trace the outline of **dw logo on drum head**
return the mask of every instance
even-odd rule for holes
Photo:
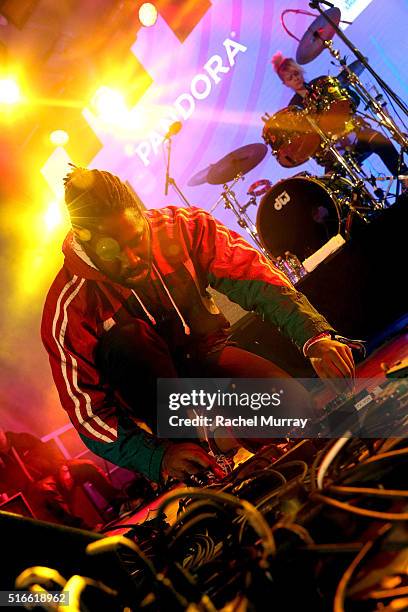
[[[283,206],[287,204],[290,200],[291,199],[289,195],[286,191],[282,191],[276,198],[274,202],[274,207],[277,211],[281,210]]]

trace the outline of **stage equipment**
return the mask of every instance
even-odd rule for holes
[[[181,122],[179,121],[175,121],[177,122],[172,123],[169,128],[164,138],[166,140],[178,134],[182,128],[183,127]]]
[[[208,166],[208,167],[203,169],[199,171],[190,178],[187,184],[189,186],[197,186],[203,184],[207,182],[208,173],[211,167],[212,166]]]
[[[362,64],[360,60],[356,60],[347,66],[347,69],[343,69],[337,76],[337,80],[343,85],[348,84],[348,76],[350,72],[356,74],[354,75],[360,76],[366,67]]]
[[[379,85],[403,112],[408,116],[408,107],[373,69],[360,51],[356,48],[339,27],[340,15],[339,9],[333,7],[325,11],[320,7],[321,2],[313,0],[310,4],[311,8],[316,8],[320,14],[310,26],[300,42],[296,55],[297,61],[301,64],[307,63],[316,57],[326,47],[332,56],[343,69],[345,84],[350,85],[365,104],[367,108],[401,147],[401,163],[403,154],[408,151],[408,135],[404,133],[394,120],[384,109],[378,100],[372,97],[370,93],[362,83],[357,75],[363,71],[360,65],[355,70],[346,64],[346,60],[341,58],[340,52],[334,48],[332,41],[333,37],[336,33],[352,52],[360,63],[374,78]],[[399,183],[397,183],[397,196],[399,189]]]
[[[357,191],[360,195],[365,204],[370,204],[374,210],[382,207],[382,206],[364,184],[367,179],[360,165],[358,165],[351,155],[342,155],[336,146],[336,142],[340,137],[336,135],[332,136],[321,129],[317,122],[320,118],[319,115],[315,115],[307,112],[305,116],[307,120],[321,138],[321,148],[319,152],[319,156],[324,158],[328,155],[337,162],[338,172],[342,172],[347,178],[351,179]],[[368,222],[367,217],[362,214],[358,208],[356,208],[351,200],[345,199],[344,202],[354,214],[360,217],[362,221]],[[330,121],[330,116],[325,118],[326,124],[329,125]]]
[[[256,228],[253,221],[248,215],[247,210],[251,205],[256,205],[256,198],[258,194],[258,190],[270,185],[269,181],[263,179],[261,187],[257,181],[248,190],[249,199],[243,206],[239,203],[233,190],[234,185],[244,178],[244,175],[257,166],[264,158],[268,149],[264,143],[255,143],[240,147],[226,155],[217,162],[198,172],[190,178],[188,185],[195,186],[206,182],[215,185],[224,183],[221,194],[209,212],[212,213],[222,201],[225,208],[231,210],[236,217],[239,226],[245,229],[265,256],[271,258],[270,254],[264,248],[258,237]]]
[[[340,224],[341,212],[344,205],[343,200],[352,197],[353,186],[350,182],[342,178],[325,177],[317,178],[304,174],[281,180],[273,186],[261,200],[257,212],[256,225],[260,239],[265,248],[275,257],[281,256],[287,251],[294,253],[302,261],[316,251],[332,237],[340,232]]]
[[[176,120],[169,128],[167,133],[164,138],[163,148],[167,142],[167,156],[166,169],[165,182],[164,195],[167,196],[168,194],[170,184],[171,185],[185,206],[190,207],[192,206],[181,190],[177,184],[174,178],[170,176],[170,164],[171,160],[172,140],[173,136],[179,133],[182,128],[182,123]]]
[[[324,76],[313,81],[309,86],[309,90],[306,99],[306,107],[309,114],[316,115],[316,121],[320,128],[328,135],[337,137],[341,135],[345,132],[347,123],[350,121],[355,110],[353,101],[346,89],[341,87],[338,80],[332,77]]]
[[[194,186],[202,184],[206,182],[215,185],[226,183],[234,180],[238,177],[246,174],[260,163],[264,158],[267,152],[267,148],[265,144],[261,143],[255,143],[243,146],[231,152],[215,163],[200,171],[190,178],[188,184],[190,186]]]
[[[129,583],[120,588],[116,577],[92,573],[92,579],[104,582],[99,609],[121,610],[125,602],[130,610],[145,609],[150,612],[169,607],[177,611],[194,610],[208,612],[224,609],[265,610],[265,601],[271,601],[277,609],[295,610],[310,609],[316,612],[383,609],[385,604],[395,603],[392,609],[403,609],[401,601],[406,591],[406,505],[407,493],[403,476],[407,468],[408,450],[406,440],[378,438],[368,440],[344,437],[337,440],[303,440],[297,443],[286,440],[252,441],[257,451],[219,481],[207,472],[195,475],[194,482],[200,481],[200,488],[173,488],[159,499],[155,518],[140,524],[131,520],[110,525],[106,531],[107,537],[87,544],[86,551],[89,562],[101,565],[107,554],[120,560],[129,575]],[[377,409],[390,398],[389,389],[402,386],[400,381],[385,381],[377,392]],[[331,407],[333,415],[342,411],[342,403]],[[90,586],[89,574],[83,574],[81,584]],[[78,598],[84,606],[87,602],[85,589]],[[66,589],[73,578],[66,574]]]
[[[271,117],[266,113],[262,118],[265,124],[262,133],[263,139],[271,148],[273,154],[282,167],[294,167],[304,163],[312,157],[322,166],[334,161],[337,172],[351,179],[366,206],[376,209],[382,207],[383,203],[378,201],[364,183],[370,180],[347,149],[352,133],[363,121],[355,116],[355,104],[349,92],[333,77],[322,77],[307,87],[309,91],[305,99],[305,109],[292,105],[277,112]],[[367,219],[359,208],[355,208],[353,200],[345,198],[343,203],[364,220]],[[343,154],[339,149],[343,147]]]
[[[402,131],[387,111],[381,94],[376,90],[374,98],[361,82],[359,77],[365,69],[374,77],[381,88],[408,116],[408,108],[368,64],[367,59],[352,44],[339,27],[341,11],[328,2],[322,2],[331,8],[325,11],[319,7],[319,1],[312,1],[309,6],[318,9],[319,13],[300,40],[287,29],[283,21],[284,13],[292,12],[315,16],[307,11],[288,9],[282,12],[282,25],[289,35],[299,41],[295,60],[300,64],[307,64],[316,58],[326,47],[341,69],[337,78],[329,76],[318,79],[307,86],[308,92],[305,98],[305,109],[291,106],[278,111],[271,118],[267,112],[262,118],[265,124],[262,135],[278,162],[284,167],[295,167],[313,157],[319,164],[333,166],[336,172],[351,180],[362,197],[364,207],[375,210],[386,207],[391,183],[385,192],[376,186],[375,177],[367,176],[353,150],[353,136],[365,123],[361,116],[366,117],[385,128],[401,147],[400,160],[400,171],[392,178],[397,179],[396,197],[399,193],[404,151],[408,152],[408,135]],[[358,58],[347,66],[346,58],[341,58],[340,52],[334,49],[332,39],[336,33]],[[346,199],[345,203],[357,215],[368,223],[369,217],[361,209]],[[371,115],[355,113],[361,100]]]
[[[271,188],[272,184],[268,179],[260,179],[251,184],[249,188],[248,189],[247,194],[253,196],[257,197],[265,194]]]
[[[236,216],[238,224],[241,227],[249,234],[261,252],[269,259],[274,259],[265,248],[259,238],[256,226],[248,214],[247,210],[251,205],[256,206],[256,195],[248,191],[250,197],[248,201],[243,205],[240,204],[233,189],[232,189],[237,182],[244,179],[244,178],[240,172],[234,179],[229,186],[226,182],[223,186],[223,191],[215,203],[210,210],[211,214],[221,202],[223,202],[224,208],[231,211]]]
[[[318,16],[309,27],[303,36],[298,46],[296,54],[296,60],[298,64],[303,65],[308,63],[315,59],[324,49],[326,43],[332,39],[336,32],[336,27],[340,23],[341,13],[337,7],[331,7],[326,12],[331,21],[330,22],[322,15]]]
[[[207,182],[214,185],[226,183],[233,180],[239,175],[244,175],[257,166],[264,158],[267,152],[267,148],[265,144],[261,143],[246,145],[235,150],[228,154],[213,165],[211,165],[208,173]]]
[[[270,116],[266,113],[262,118],[265,124],[263,129],[262,136],[264,140],[271,148],[273,154],[282,167],[295,167],[305,162],[318,152],[321,142],[320,136],[314,130],[312,126],[307,122],[305,109],[292,105],[279,111],[272,116]]]
[[[145,27],[149,27],[153,26],[156,22],[158,17],[158,13],[157,9],[155,5],[149,2],[144,2],[139,8],[138,16],[141,24]]]

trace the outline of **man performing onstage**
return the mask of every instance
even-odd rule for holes
[[[396,177],[401,174],[406,174],[408,169],[392,142],[381,133],[373,129],[368,123],[353,115],[353,130],[338,141],[338,148],[352,151],[356,156],[358,161],[362,161],[373,153],[378,155],[392,176]],[[274,69],[284,85],[295,92],[289,102],[288,106],[305,107],[310,99],[311,87],[314,83],[317,83],[316,89],[311,96],[319,96],[318,83],[322,76],[314,79],[308,83],[305,82],[303,68],[296,63],[294,59],[284,57],[278,52],[271,58]],[[326,171],[332,170],[334,162],[325,154],[318,162],[325,166]],[[348,90],[351,99],[357,108],[359,101],[358,97],[353,91]],[[408,182],[405,178],[403,182],[404,189],[408,187]]]
[[[110,172],[75,168],[65,180],[65,198],[73,227],[63,245],[65,262],[51,287],[45,304],[42,323],[42,338],[49,355],[53,376],[63,405],[84,442],[92,451],[114,463],[143,473],[156,482],[165,474],[181,479],[189,474],[210,468],[216,470],[215,461],[198,443],[163,440],[139,427],[137,421],[156,431],[156,378],[195,377],[277,378],[288,375],[269,361],[232,345],[229,341],[227,322],[206,292],[210,285],[247,310],[254,310],[289,336],[311,361],[317,373],[323,377],[353,377],[354,365],[350,348],[332,338],[333,331],[329,324],[272,264],[239,235],[231,231],[203,210],[172,207],[141,211],[128,187]]]

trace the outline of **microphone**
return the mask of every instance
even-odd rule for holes
[[[167,133],[164,138],[164,140],[168,140],[169,139],[178,133],[179,133],[182,128],[182,124],[180,121],[176,121],[170,125]]]

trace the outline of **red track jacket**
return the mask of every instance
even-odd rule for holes
[[[94,452],[117,464],[143,473],[153,480],[159,480],[161,461],[166,444],[142,430],[126,419],[112,391],[102,384],[94,360],[95,349],[101,335],[125,316],[143,318],[153,324],[158,315],[167,309],[173,309],[172,303],[164,296],[157,270],[171,292],[172,300],[178,307],[180,319],[180,336],[190,327],[189,341],[201,342],[214,332],[228,325],[205,291],[210,285],[246,310],[257,312],[291,338],[301,348],[308,339],[332,327],[317,313],[304,296],[295,290],[285,275],[240,236],[227,228],[203,210],[169,207],[145,211],[151,230],[151,240],[154,265],[148,282],[137,291],[136,299],[132,290],[114,282],[95,268],[70,232],[63,245],[65,261],[50,289],[45,303],[42,322],[42,338],[49,355],[52,372],[62,405],[87,446]],[[129,314],[128,304],[131,300],[138,314]],[[138,417],[138,406],[131,406],[134,415]],[[157,301],[158,292],[157,287],[164,297]]]

